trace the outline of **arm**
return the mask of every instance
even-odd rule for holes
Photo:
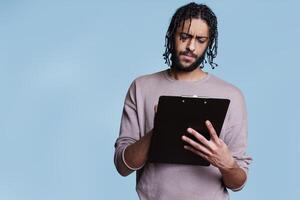
[[[130,86],[127,93],[125,98],[123,110],[120,127],[119,134],[119,136],[116,141],[115,144],[114,163],[119,174],[123,176],[126,176],[133,172],[134,170],[127,168],[125,162],[124,163],[125,152],[126,148],[134,144],[142,138],[142,135],[140,131],[139,121],[137,112],[137,106],[136,87],[135,80]]]
[[[243,186],[244,185],[247,178],[246,172],[235,162],[234,162],[233,166],[229,168],[225,169],[220,169],[220,171],[222,175],[222,179],[226,187],[233,190],[237,190]]]
[[[137,83],[133,82],[130,87],[128,91],[126,96],[121,120],[120,131],[119,136],[116,141],[115,146],[114,162],[117,170],[122,176],[126,176],[138,169],[142,168],[147,160],[149,147],[151,142],[152,130],[144,134],[140,131],[144,131],[140,127],[141,123],[141,119],[139,118],[137,104],[138,101],[136,89],[137,90],[136,84]]]
[[[128,175],[128,172],[130,172],[130,170],[136,170],[142,168],[147,160],[148,156],[148,153],[152,135],[152,131],[150,131],[138,141],[128,146],[124,149],[124,155],[123,159],[124,165],[122,166],[121,173],[124,176]]]

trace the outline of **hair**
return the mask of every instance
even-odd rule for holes
[[[163,55],[166,64],[170,67],[171,63],[170,56],[175,53],[174,48],[175,38],[175,34],[178,28],[185,20],[190,19],[189,29],[190,27],[192,18],[197,19],[201,19],[205,21],[209,28],[209,43],[205,53],[207,58],[203,61],[206,63],[208,62],[213,69],[219,65],[213,62],[214,58],[216,58],[217,54],[218,41],[217,18],[211,9],[207,6],[203,4],[197,4],[192,2],[177,9],[171,20],[170,24],[165,37],[165,51]],[[199,66],[202,68],[204,67],[204,62]]]

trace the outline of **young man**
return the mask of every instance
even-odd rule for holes
[[[234,86],[202,70],[206,61],[214,68],[216,65],[213,61],[217,54],[217,19],[215,15],[207,6],[202,4],[190,3],[178,9],[173,16],[166,35],[166,49],[164,57],[170,69],[148,75],[142,76],[134,80],[129,89],[125,100],[119,136],[115,145],[115,164],[118,171],[123,177],[137,170],[137,183],[136,190],[141,200],[153,199],[158,200],[170,199],[174,200],[179,199],[229,199],[227,188],[236,191],[240,190],[246,183],[248,168],[251,158],[246,155],[247,137],[247,116],[244,98],[240,90]],[[209,96],[209,97],[230,99],[230,105],[219,137],[217,136],[212,124],[206,120],[206,125],[212,138],[208,141],[200,134],[191,128],[187,129],[187,134],[193,135],[197,140],[192,140],[183,135],[182,140],[188,144],[182,147],[206,159],[212,164],[208,167],[202,166],[172,164],[152,163],[147,162],[148,152],[151,140],[155,110],[160,95],[178,96],[185,95]]]

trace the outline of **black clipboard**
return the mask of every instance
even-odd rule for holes
[[[148,162],[159,163],[187,164],[192,165],[210,166],[209,162],[197,155],[183,148],[185,143],[181,138],[183,134],[187,135],[187,128],[190,127],[196,130],[204,136],[205,138],[210,139],[210,135],[205,124],[205,120],[210,120],[216,130],[218,137],[220,133],[224,122],[224,120],[231,100],[227,99],[198,97],[174,96],[160,96],[156,114],[155,114],[153,134],[152,137],[149,152]]]

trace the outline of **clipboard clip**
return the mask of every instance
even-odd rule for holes
[[[209,98],[209,96],[205,96],[191,95],[181,95],[181,97],[188,98]]]

